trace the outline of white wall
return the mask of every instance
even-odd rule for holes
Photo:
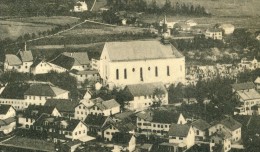
[[[14,108],[12,107],[10,107],[10,108],[6,114],[0,115],[0,120],[3,120],[11,117],[15,117],[16,116],[16,112]]]

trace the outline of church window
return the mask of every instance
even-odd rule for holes
[[[124,78],[127,79],[127,69],[124,69]]]
[[[167,76],[170,76],[170,69],[168,65],[167,68]]]
[[[155,76],[158,77],[158,67],[156,65],[155,70]]]
[[[116,78],[118,81],[119,77],[119,71],[120,70],[116,69]]]
[[[133,68],[132,71],[135,72],[135,68]]]

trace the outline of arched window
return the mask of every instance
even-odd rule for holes
[[[167,76],[170,76],[170,69],[168,65],[167,68]]]
[[[119,69],[116,69],[116,78],[118,81],[119,77]]]
[[[155,76],[158,77],[158,67],[156,65],[155,70]]]
[[[127,79],[127,69],[124,69],[124,79]]]

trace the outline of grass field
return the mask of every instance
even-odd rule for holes
[[[46,151],[55,151],[55,148],[54,143],[36,139],[32,139],[20,137],[15,137],[9,140],[4,142],[4,144],[16,146],[15,147],[27,148],[30,149]]]

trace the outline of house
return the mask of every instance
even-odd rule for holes
[[[44,59],[36,59],[31,66],[31,73],[35,75],[40,74],[44,74],[48,73],[53,70],[55,70],[50,63],[49,63]]]
[[[96,114],[96,115],[100,114],[106,116],[108,116],[116,114],[120,112],[120,104],[113,99],[105,101],[100,98],[97,98],[92,100],[94,104],[93,106],[89,108],[89,112],[92,114]]]
[[[255,81],[254,82],[255,86],[256,84],[256,89],[259,90],[260,90],[260,77],[257,77]]]
[[[21,124],[21,128],[25,128],[27,129],[31,128],[35,121],[43,114],[56,117],[61,117],[61,115],[57,109],[56,107],[52,106],[45,106],[33,105],[29,105],[26,109],[24,113],[18,117],[18,122],[20,126]]]
[[[242,58],[240,63],[238,64],[239,68],[242,68],[242,70],[254,70],[258,68],[259,67],[258,62],[258,60],[254,58],[255,59],[250,60],[252,59],[244,58]]]
[[[6,119],[11,117],[15,117],[16,115],[16,110],[10,105],[8,105],[0,104],[0,120]]]
[[[117,122],[124,121],[135,122],[136,120],[136,115],[134,111],[127,110],[123,110],[125,111],[121,111],[120,113],[115,114],[111,116],[110,116],[113,121]]]
[[[205,140],[208,135],[208,130],[210,126],[210,124],[205,121],[201,119],[199,119],[191,123],[191,125],[194,130],[195,136],[195,140],[197,140],[201,141]]]
[[[248,90],[255,89],[255,84],[252,82],[247,82],[243,83],[239,83],[233,84],[231,85],[233,93],[234,92],[245,90]]]
[[[197,23],[193,20],[188,20],[184,23],[190,26],[191,27],[197,26]]]
[[[55,58],[53,60],[49,61],[49,64],[53,67],[54,71],[60,72],[64,72],[69,71],[74,69],[79,71],[83,71],[89,69],[90,67],[90,63],[87,52],[63,52]]]
[[[167,105],[168,103],[168,92],[165,87],[163,83],[159,82],[157,83],[143,83],[139,84],[127,85],[124,90],[129,94],[132,100],[127,102],[126,107],[127,109],[139,111],[143,110],[149,107],[155,103],[157,102],[161,102],[161,105]]]
[[[168,29],[173,29],[175,24],[178,22],[175,22],[167,20],[166,16],[165,15],[164,19],[159,22],[159,26],[163,27],[161,26],[166,25]]]
[[[183,150],[189,149],[191,147],[195,144],[195,135],[194,131],[191,126],[184,124],[171,124],[171,126],[169,130],[168,137],[169,135],[169,143],[177,144],[179,149],[180,147]]]
[[[45,106],[56,107],[57,109],[60,113],[62,117],[70,118],[74,118],[75,108],[79,103],[80,102],[68,99],[47,99],[44,105]]]
[[[209,136],[210,136],[219,131],[223,131],[224,129],[224,131],[229,133],[231,137],[230,136],[231,142],[232,143],[236,143],[241,140],[241,127],[242,127],[241,123],[238,122],[234,119],[230,117],[228,117],[220,121],[214,122],[214,123],[209,129]]]
[[[114,145],[114,150],[113,148],[112,152],[125,151],[133,152],[135,150],[136,146],[136,139],[135,135],[127,133],[123,133],[117,132],[113,134],[112,141]]]
[[[70,75],[74,76],[77,80],[77,82],[81,84],[85,82],[87,79],[90,84],[91,82],[94,83],[100,81],[100,79],[99,72],[96,70],[89,70],[79,71],[75,69],[74,69],[70,71]]]
[[[92,100],[81,100],[79,104],[75,107],[75,111],[74,118],[77,119],[84,121],[88,115],[89,113],[90,115],[90,109],[88,109],[94,105],[94,104]],[[101,98],[97,98],[94,100],[98,100],[103,101]]]
[[[128,121],[124,121],[116,122],[111,121],[109,122],[108,123],[103,130],[103,139],[106,141],[112,141],[113,135],[116,133],[127,133],[134,134],[135,132],[136,127],[133,123]]]
[[[170,44],[164,44],[159,41],[155,40],[149,40],[145,41],[137,40],[139,41],[115,42],[106,42],[103,49],[100,59],[100,75],[102,79],[103,83],[109,85],[110,87],[123,85],[146,83],[161,82],[161,81],[165,84],[185,82],[185,58],[175,47]]]
[[[22,64],[19,70],[18,70],[19,72],[30,73],[30,68],[33,63],[33,56],[31,51],[26,49],[26,44],[25,46],[25,50],[20,50],[17,55],[21,60],[22,62]]]
[[[231,24],[220,24],[218,28],[219,28],[223,30],[225,35],[228,35],[233,34],[234,30],[235,30],[235,26]]]
[[[63,118],[61,117],[59,118],[51,116],[45,115],[41,115],[41,117],[36,120],[33,126],[33,129],[39,131],[46,131],[48,135],[50,135],[54,140],[54,142],[60,141],[75,140],[84,140],[84,138],[88,137],[87,135],[87,131],[88,131],[87,127],[82,121],[74,119]]]
[[[148,144],[147,143],[143,144],[140,148],[141,152],[150,152],[152,150],[153,144]]]
[[[23,64],[22,62],[16,55],[12,54],[6,54],[5,57],[4,67],[4,71],[14,70],[19,71],[20,71],[21,67]]]
[[[76,2],[76,3],[74,7],[74,12],[83,12],[88,11],[88,7],[86,2],[84,1],[80,1]]]
[[[218,28],[211,28],[207,29],[205,33],[205,37],[208,39],[209,38],[216,40],[222,40],[222,30]]]
[[[88,128],[88,134],[91,135],[103,137],[104,135],[104,130],[107,124],[112,121],[110,117],[101,115],[95,115],[89,114],[84,121],[85,125],[86,124]]]
[[[138,132],[145,135],[149,135],[153,134],[159,136],[167,135],[172,123],[179,124],[186,124],[187,122],[186,120],[181,113],[173,112],[175,111],[157,110],[145,110],[147,111],[142,111],[136,114],[137,118],[136,124]]]
[[[26,108],[30,105],[44,105],[47,99],[68,99],[69,91],[61,89],[48,82],[29,81],[27,82],[12,82],[7,84],[0,95],[0,103],[12,105],[16,110],[22,110]]]
[[[222,131],[218,131],[213,134],[210,138],[210,152],[213,152],[217,150],[217,149],[221,151],[222,152],[227,152],[231,150],[231,134],[225,130],[220,130]]]

